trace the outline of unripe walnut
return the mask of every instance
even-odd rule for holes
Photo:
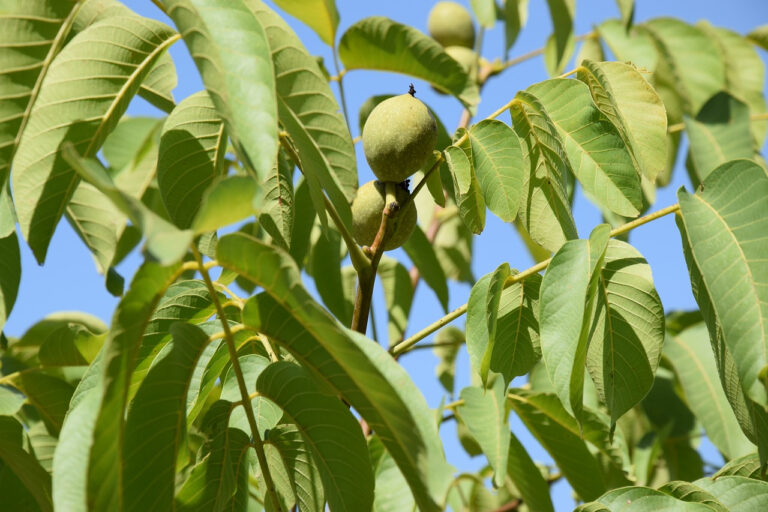
[[[475,28],[470,13],[462,6],[456,2],[446,1],[442,1],[437,3],[432,9],[429,14],[427,25],[430,35],[439,43],[444,47],[453,46],[462,46],[468,48],[473,48],[475,40]]]
[[[360,187],[352,204],[353,232],[355,240],[361,245],[372,245],[380,227],[386,199],[385,183],[379,181],[370,181]],[[394,218],[390,218],[387,225],[387,234],[383,246],[384,250],[391,250],[399,247],[406,242],[414,230],[417,220],[417,213],[414,202],[410,200],[397,214]],[[398,184],[396,188],[396,200],[401,206],[410,195],[405,187]]]
[[[375,107],[370,114],[364,126],[362,136],[364,154],[373,172],[380,181],[400,183],[423,166],[431,156],[437,140],[437,128],[435,120],[424,103],[409,94],[404,94],[387,99]]]

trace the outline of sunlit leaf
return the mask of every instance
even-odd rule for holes
[[[463,420],[482,449],[494,471],[494,485],[498,487],[502,486],[506,477],[510,435],[507,419],[508,412],[506,408],[506,383],[501,379],[496,379],[493,385],[486,389],[474,387],[467,387],[462,390],[460,396],[464,401],[463,405],[458,408]]]
[[[51,237],[79,178],[61,154],[62,143],[66,141],[73,143],[77,152],[86,157],[93,157],[136,93],[142,81],[158,58],[179,36],[168,27],[153,20],[133,16],[109,18],[89,27],[79,34],[64,48],[51,65],[31,113],[14,161],[13,188],[21,230],[39,262],[44,260]],[[54,128],[50,126],[51,115],[59,121]]]
[[[270,365],[270,360],[260,355],[248,354],[239,357],[240,366],[248,393],[253,395],[250,401],[250,405],[253,410],[259,434],[265,436],[267,431],[277,425],[282,415],[280,407],[267,397],[256,395],[256,384],[260,374]],[[231,365],[226,375],[221,378],[222,388],[220,398],[233,403],[243,402],[237,376]],[[250,426],[247,415],[243,406],[239,404],[233,408],[228,422],[229,426],[237,428],[243,431],[250,432]]]
[[[557,67],[564,65],[563,61],[570,57],[570,53],[567,48],[573,44],[573,26],[576,6],[574,0],[547,0],[548,5],[552,21],[553,31],[552,39],[554,51],[553,59]]]
[[[471,162],[464,150],[455,146],[449,146],[444,153],[453,180],[455,193],[460,216],[465,225],[475,234],[481,233],[485,226],[486,207],[481,188]]]
[[[255,212],[253,203],[258,191],[257,183],[251,176],[239,175],[232,175],[215,180],[203,196],[201,206],[195,216],[191,226],[195,233],[201,233],[210,232],[252,216]]]
[[[204,84],[237,149],[247,165],[253,169],[260,180],[265,178],[272,167],[278,147],[278,124],[275,74],[273,70],[270,48],[265,28],[260,21],[248,8],[244,0],[164,0],[167,12],[178,28],[197,66]]]
[[[63,47],[79,7],[75,1],[50,0],[31,2],[24,0],[6,0],[0,15],[0,31],[3,35],[4,46],[0,51],[3,67],[0,77],[0,106],[2,104],[0,130],[0,188],[4,188],[19,141],[28,123],[31,111],[40,94],[40,85],[49,71],[53,59]]]
[[[309,2],[300,0],[276,0],[275,3],[286,12],[302,21],[312,28],[323,41],[330,46],[334,45],[335,36],[339,21],[339,15],[334,0],[313,0]]]
[[[731,512],[757,512],[768,507],[768,482],[737,476],[723,476],[717,479],[705,478],[693,482],[698,486],[711,494]]]
[[[497,8],[495,0],[470,0],[470,4],[477,19],[484,28],[489,29],[493,28],[496,22]]]
[[[554,512],[547,482],[542,475],[540,470],[533,461],[522,444],[515,435],[511,433],[510,438],[507,474],[519,491],[524,501],[533,510],[544,512]]]
[[[767,364],[768,342],[768,270],[764,252],[765,235],[768,231],[768,218],[764,214],[768,209],[768,174],[758,165],[748,161],[738,160],[724,164],[712,171],[697,194],[692,195],[681,189],[678,193],[686,238],[691,250],[693,261],[707,289],[728,350],[733,358],[744,393],[759,404],[768,404],[764,378]]]
[[[473,108],[478,101],[478,89],[476,83],[455,60],[448,56],[437,42],[416,29],[379,16],[372,16],[355,23],[343,34],[339,43],[339,56],[348,70],[359,69],[369,69],[398,72],[414,78],[422,79],[441,89],[454,95],[468,108]]]
[[[755,44],[760,46],[767,50],[768,50],[768,23],[763,25],[759,26],[750,32],[747,37],[751,41]]]
[[[587,366],[601,399],[607,406],[613,422],[635,405],[647,394],[653,383],[653,376],[658,365],[664,340],[664,310],[652,279],[650,267],[640,253],[627,243],[617,240],[609,240],[603,266],[598,270],[597,297],[595,315],[591,322]]]
[[[566,153],[555,126],[549,118],[541,102],[533,95],[522,90],[515,95],[517,100],[509,109],[515,131],[521,140],[524,165],[523,193],[518,218],[533,240],[554,253],[566,240],[577,238],[576,227],[572,216],[566,191],[567,174],[569,173]]]
[[[158,189],[171,220],[180,228],[189,228],[195,216],[201,207],[203,196],[215,178],[222,173],[227,144],[227,136],[224,124],[218,114],[214,105],[206,91],[201,91],[188,97],[178,104],[163,125],[157,164]]]
[[[524,169],[519,141],[515,132],[502,122],[495,120],[485,120],[470,127],[469,136],[473,167],[486,204],[489,209],[505,222],[512,222],[517,214],[522,188]]]
[[[639,169],[649,180],[653,180],[667,166],[667,151],[666,132],[667,116],[662,100],[653,88],[636,68],[620,62],[599,62],[587,61],[581,63],[578,73],[578,78],[587,84],[597,107],[614,124],[635,160]]]
[[[371,455],[376,480],[373,512],[389,512],[416,511],[413,495],[406,489],[407,483],[402,474],[392,458],[386,451],[378,436],[372,436],[369,441],[369,451]]]
[[[328,82],[322,74],[314,57],[310,56],[299,39],[284,20],[260,1],[245,0],[247,5],[264,27],[270,44],[276,80],[279,120],[298,150],[298,156],[304,173],[311,186],[322,186],[347,227],[351,229],[351,211],[349,206],[357,188],[357,175],[355,153],[350,134]],[[321,219],[326,219],[321,197],[315,204],[315,210],[321,213]]]
[[[458,328],[451,326],[447,326],[439,331],[435,337],[435,346],[432,351],[440,360],[435,369],[435,374],[445,390],[453,395],[455,383],[455,376],[456,358],[461,347],[465,340],[464,333]]]
[[[728,509],[713,496],[698,486],[689,482],[676,480],[665,484],[657,489],[684,502],[698,503],[702,503],[714,510],[718,512],[728,512]]]
[[[505,50],[507,54],[516,41],[518,36],[527,23],[528,13],[528,0],[505,0],[504,5],[505,43]]]
[[[392,342],[402,340],[407,326],[414,293],[410,275],[407,269],[395,259],[383,256],[378,266],[377,271],[384,293],[388,318],[388,339]]]
[[[640,70],[650,75],[655,72],[659,59],[659,55],[653,40],[647,33],[634,27],[629,30],[618,19],[608,19],[596,27],[597,32],[606,44],[617,61],[626,63],[635,66]]]
[[[759,479],[761,478],[761,464],[757,453],[752,453],[729,461],[714,474],[712,478],[717,478],[728,475]]]
[[[695,116],[706,102],[715,94],[725,87],[725,64],[716,43],[701,30],[680,20],[669,18],[657,18],[642,24],[642,29],[651,35],[675,77],[675,86],[683,102],[683,109],[688,115]]]
[[[449,292],[446,280],[446,276],[436,254],[435,248],[429,241],[424,233],[419,226],[416,226],[413,233],[403,246],[404,250],[413,263],[415,267],[419,269],[420,276],[435,293],[441,305],[446,312],[448,308]]]
[[[580,419],[583,403],[584,374],[588,351],[591,319],[596,307],[600,272],[608,241],[609,226],[603,224],[594,229],[588,240],[577,240],[566,242],[554,256],[542,280],[540,296],[540,329],[542,357],[546,365],[547,371],[560,399],[568,412]]]
[[[297,268],[288,254],[241,234],[233,234],[220,238],[217,248],[217,259],[224,267],[237,272],[265,288],[269,294],[260,294],[250,300],[242,314],[245,324],[257,329],[301,360],[304,365],[318,370],[316,374],[343,396],[378,434],[403,473],[422,510],[437,510],[444,498],[450,481],[450,473],[433,420],[424,399],[405,372],[384,349],[358,334],[344,328],[322,309],[300,285],[300,276]]]
[[[125,424],[122,483],[123,509],[127,511],[167,510],[173,507],[175,483],[175,461],[186,434],[186,395],[196,362],[209,339],[199,328],[186,324],[178,323],[170,328],[174,339],[172,349],[150,370],[136,394]]]
[[[299,506],[302,511],[313,512],[323,512],[325,504],[325,498],[321,476],[318,469],[318,465],[300,431],[294,425],[284,424],[270,430],[268,442],[277,449],[280,454],[291,479],[291,484]]]
[[[634,16],[634,8],[635,10],[634,0],[616,0],[619,10],[622,21],[626,27],[631,26]]]
[[[258,378],[256,388],[261,395],[272,400],[281,407],[291,422],[297,426],[317,462],[329,506],[335,510],[369,510],[372,504],[374,480],[365,439],[358,423],[342,402],[334,396],[326,395],[319,390],[307,370],[288,362],[278,362],[267,367]]]
[[[715,40],[722,51],[726,67],[725,73],[726,90],[747,104],[751,113],[756,114],[765,113],[767,108],[764,95],[765,73],[765,65],[755,49],[746,38],[737,33],[723,27],[715,27],[704,21],[697,23],[697,27],[703,30],[707,35]],[[764,120],[751,120],[751,132],[758,147],[762,146],[768,127],[768,123]]]
[[[704,105],[695,117],[684,116],[684,120],[690,146],[690,153],[695,172],[695,185],[701,183],[717,167],[731,160],[742,158],[751,159],[754,153],[752,138],[750,134],[750,112],[748,107],[742,102],[727,93],[723,92],[715,95]]]
[[[584,39],[575,58],[574,63],[577,69],[582,66],[585,60],[589,60],[597,62],[606,60],[602,45],[598,36],[597,35]]]

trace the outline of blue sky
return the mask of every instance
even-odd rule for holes
[[[9,335],[18,336],[32,324],[46,315],[57,311],[78,310],[91,313],[108,322],[117,300],[107,293],[90,254],[66,222],[61,222],[53,239],[46,264],[38,267],[27,246],[22,246],[22,281],[17,301],[5,329]],[[658,292],[667,311],[695,308],[677,230],[670,216],[633,231],[630,241],[650,262]],[[731,0],[726,3],[713,0],[637,0],[635,18],[637,22],[660,16],[674,16],[691,23],[704,19],[743,34],[761,24],[768,23],[768,3],[764,0]],[[524,269],[533,263],[513,228],[489,213],[485,232],[475,238],[473,272],[478,278],[507,261],[513,268]],[[421,0],[336,0],[341,17],[338,37],[351,24],[367,16],[385,16],[425,31],[428,12],[434,2]],[[516,92],[547,77],[542,58],[536,58],[508,70],[486,84],[476,119],[481,119],[509,100]],[[405,93],[411,78],[390,73],[355,71],[346,74],[344,83],[353,136],[358,135],[357,112],[360,105],[372,95]],[[404,356],[401,361],[425,395],[430,406],[436,407],[444,394],[434,375],[435,358],[428,349]],[[552,30],[545,0],[531,0],[529,22],[509,56],[518,56],[541,47]],[[619,16],[615,0],[582,0],[577,3],[575,34],[587,33],[603,19]],[[179,42],[170,49],[177,67],[180,83],[174,93],[177,102],[203,88],[197,71],[183,43]],[[410,334],[444,314],[433,293],[422,282],[417,290],[411,315]],[[414,81],[420,98],[432,107],[449,130],[458,123],[462,108],[455,99],[435,94],[426,84]],[[486,464],[484,458],[469,459],[457,443],[453,422],[448,422],[441,430],[449,461],[462,470],[477,470]],[[333,74],[331,50],[306,26],[289,16],[289,22],[312,54],[321,55]],[[601,219],[599,211],[580,194],[575,199],[574,214],[581,236],[586,236]],[[683,165],[684,158],[679,158],[671,185],[658,191],[654,210],[676,203],[675,192],[681,185],[691,188]],[[485,34],[483,54],[489,61],[503,55],[503,28],[500,24]],[[513,416],[510,424],[536,460],[552,461]],[[143,15],[171,23],[149,0],[122,0],[131,8]],[[570,510],[573,506],[570,489],[565,481],[552,486],[557,510]],[[452,283],[450,287],[450,307],[455,308],[467,301],[469,286]],[[457,371],[457,390],[470,383],[466,352],[460,356]],[[158,111],[138,98],[129,106],[129,115],[161,115]],[[376,321],[380,333],[385,332],[386,314],[381,293],[377,290],[375,298]],[[129,279],[141,261],[135,252],[118,269]],[[360,184],[374,178],[361,152],[357,151]],[[702,448],[705,460],[720,463],[719,454],[705,441]],[[397,251],[391,254],[410,266],[404,253]],[[463,329],[464,318],[454,323]],[[768,54],[761,52],[762,59],[768,62]],[[507,114],[499,118],[509,123]]]

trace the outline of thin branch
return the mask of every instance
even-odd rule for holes
[[[440,152],[436,160],[429,170],[427,171],[411,193],[408,198],[407,198],[400,204],[400,208],[404,208],[413,200],[424,187],[427,183],[429,177],[435,172],[439,169],[440,165],[444,160],[443,154]]]
[[[233,334],[223,308],[220,302],[213,283],[207,269],[203,263],[202,257],[193,243],[191,248],[199,269],[215,307],[219,320],[222,325],[233,371],[235,375],[247,418],[252,434],[253,444],[267,489],[267,493],[272,501],[275,510],[283,511],[267,462],[262,439],[259,433],[253,409],[250,405],[250,395],[248,391],[238,357]]]
[[[395,357],[411,349],[417,342],[441,328],[455,319],[463,315],[467,310],[467,303],[444,316],[393,347],[390,351]],[[623,225],[615,229],[610,232],[610,237],[615,237],[628,232],[635,228],[679,210],[679,204],[674,204],[651,214],[644,216]],[[550,258],[535,265],[524,271],[509,277],[504,284],[505,288],[547,268],[552,259]]]

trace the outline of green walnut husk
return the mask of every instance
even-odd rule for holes
[[[424,103],[409,94],[404,94],[387,99],[376,106],[370,114],[363,129],[362,138],[364,154],[373,172],[380,181],[399,183],[424,166],[431,156],[437,140],[437,128],[435,120]]]
[[[427,25],[430,35],[439,43],[444,47],[453,46],[462,46],[468,48],[473,48],[475,40],[475,30],[471,15],[465,8],[456,2],[445,1],[443,2],[438,2],[432,9],[429,14]]]
[[[382,215],[385,206],[386,194],[385,183],[380,181],[370,181],[360,187],[352,204],[353,234],[356,241],[361,245],[371,246],[381,225]],[[417,222],[417,211],[413,201],[409,201],[407,205],[399,211],[397,215],[388,221],[386,238],[383,246],[385,251],[396,249],[404,244],[412,234]],[[400,205],[411,195],[404,185],[397,184],[395,198]]]

